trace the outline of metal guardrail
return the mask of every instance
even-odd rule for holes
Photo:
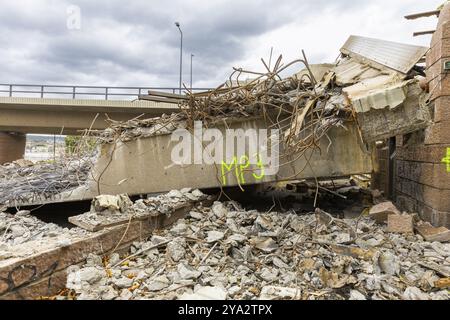
[[[88,96],[97,98],[101,97],[102,100],[108,100],[113,97],[116,98],[137,98],[142,95],[146,95],[149,90],[162,91],[164,92],[175,93],[179,92],[179,88],[167,87],[123,87],[101,86],[83,86],[61,85],[43,85],[21,84],[0,84],[0,96],[19,97],[28,97],[53,98],[63,96],[66,98],[76,99],[82,96]],[[195,92],[211,90],[211,88],[193,88],[192,91]]]

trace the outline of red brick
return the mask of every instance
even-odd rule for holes
[[[450,96],[450,74],[446,74],[444,75],[440,75],[434,79],[430,81],[429,88],[430,92],[432,95],[430,99],[431,100],[433,101],[438,98],[442,96]]]
[[[425,141],[424,141],[426,145],[433,144],[450,144],[450,121],[440,121],[442,122],[435,123],[425,129]],[[444,152],[445,154],[445,150],[444,148]]]
[[[434,105],[434,122],[450,121],[450,97],[448,96],[446,97],[441,97],[435,100]]]
[[[441,226],[450,227],[450,219],[447,218],[450,216],[450,211],[439,211],[432,208],[420,202],[418,202],[417,211],[422,219],[429,222],[434,226]]]
[[[426,73],[428,82],[430,82],[435,79],[441,75],[444,75],[448,73],[444,70],[444,62],[450,60],[448,56],[445,60],[445,58],[441,60],[436,61],[435,63],[431,65],[427,65],[427,70],[425,71]],[[448,39],[449,41],[450,43],[450,39]]]
[[[443,190],[421,184],[417,182],[413,181],[400,177],[396,177],[397,183],[397,189],[403,193],[432,208],[435,210],[445,212],[450,212],[450,190]]]
[[[387,202],[384,202],[376,205],[371,208],[368,215],[379,223],[383,223],[387,221],[389,215],[398,214],[400,214],[400,212],[391,201]]]
[[[423,145],[411,147],[401,147],[396,150],[397,155],[396,159],[399,160],[434,163],[441,164],[446,152],[446,148],[450,147],[450,144],[446,144],[442,145]]]
[[[403,194],[399,191],[396,190],[396,195],[397,193],[396,200],[396,204],[400,210],[405,211],[410,213],[417,212],[418,212],[417,207],[417,201],[414,199],[408,196]]]
[[[450,212],[440,212],[439,217],[439,225],[446,226],[444,227],[450,228]]]
[[[416,227],[417,232],[427,241],[432,242],[437,241],[442,242],[446,242],[450,241],[450,230],[445,227],[434,227],[430,224],[428,223],[424,223]]]
[[[427,53],[426,58],[426,62],[428,68],[444,57],[450,56],[450,52],[448,49],[448,44],[450,37],[450,27],[449,29],[450,24],[446,22],[445,28],[441,28],[437,30],[433,37],[430,48],[431,48]]]
[[[400,177],[433,187],[441,189],[445,189],[450,190],[450,173],[447,173],[446,166],[444,163],[437,164],[420,162],[407,161],[397,160],[396,163],[397,171],[397,175]],[[445,152],[442,154],[445,155]]]
[[[450,21],[450,4],[448,3],[446,3],[442,9],[439,15],[439,22],[443,22]]]
[[[394,214],[388,216],[388,226],[387,230],[388,232],[397,233],[413,233],[413,216],[411,215],[400,215]]]

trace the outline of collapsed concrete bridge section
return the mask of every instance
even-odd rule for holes
[[[209,111],[209,116],[216,120],[208,123],[208,128],[214,128],[225,137],[227,130],[263,130],[284,127],[280,134],[282,142],[274,155],[279,157],[279,169],[270,173],[262,163],[240,162],[236,159],[250,159],[254,154],[252,146],[261,146],[260,140],[251,135],[242,138],[247,141],[244,148],[234,147],[231,151],[232,157],[218,163],[175,163],[173,156],[174,147],[179,141],[173,140],[173,133],[178,129],[189,129],[189,118],[162,123],[155,120],[118,124],[116,128],[108,128],[100,136],[103,140],[91,164],[80,169],[76,167],[84,159],[59,167],[48,164],[41,173],[25,162],[9,168],[1,168],[0,174],[16,179],[0,189],[0,204],[12,207],[91,199],[101,194],[115,194],[142,195],[184,188],[188,190],[234,186],[245,190],[248,185],[305,179],[337,178],[350,175],[372,172],[374,177],[374,187],[379,187],[409,213],[415,212],[435,225],[450,226],[450,172],[449,115],[450,78],[448,78],[450,53],[446,44],[450,38],[450,4],[446,4],[440,12],[439,26],[434,35],[431,49],[353,36],[347,42],[341,50],[342,57],[336,65],[310,65],[296,76],[300,81],[289,80],[261,95],[274,95],[270,103],[281,100],[281,106],[296,106],[287,110],[280,108],[276,125],[270,125],[266,114],[258,110],[252,114],[250,110],[256,105],[246,104],[242,113],[234,116],[218,117],[211,108],[198,108],[209,99],[183,98],[194,103],[189,112]],[[93,252],[101,254],[122,249],[142,237],[147,237],[157,228],[167,226],[192,208],[193,202],[181,207],[172,207],[171,216],[156,216],[149,212],[135,221],[119,213],[122,225],[109,224],[103,230],[93,226],[90,233],[79,235],[67,247],[67,239],[58,239],[58,248],[41,247],[39,255],[35,253],[33,246],[26,246],[26,252],[1,252],[5,257],[0,256],[0,299],[28,297],[37,292],[49,292],[65,284],[67,267],[84,261]],[[434,263],[426,266],[449,278],[448,270]],[[280,90],[291,83],[307,89]],[[239,91],[228,87],[228,97],[237,98]],[[231,108],[219,110],[232,113],[242,106],[235,104]],[[314,124],[310,120],[317,114],[325,115]],[[419,63],[425,54],[427,62],[425,70]],[[214,98],[221,106],[224,101],[217,94]],[[289,153],[292,145],[301,146],[293,153]],[[195,158],[193,149],[187,152],[188,158]],[[59,180],[52,184],[46,184],[50,179]],[[17,176],[8,174],[17,168]],[[320,139],[308,139],[316,134]],[[413,216],[408,216],[411,227]],[[272,85],[270,79],[264,85]]]
[[[0,199],[9,206],[37,205],[47,203],[91,199],[100,194],[118,194],[141,195],[186,187],[195,188],[207,188],[231,186],[241,186],[290,180],[332,178],[372,172],[376,167],[372,161],[375,141],[400,134],[406,134],[427,127],[430,121],[430,115],[426,100],[426,94],[419,86],[420,70],[416,65],[429,48],[400,44],[367,38],[351,36],[341,50],[342,58],[336,65],[307,65],[307,69],[296,75],[297,80],[291,78],[281,82],[280,88],[297,81],[299,85],[311,88],[302,91],[295,87],[285,94],[282,112],[275,116],[278,122],[276,126],[268,124],[267,115],[242,116],[237,114],[217,118],[215,122],[207,124],[225,133],[228,129],[252,130],[269,129],[284,127],[280,134],[282,140],[289,140],[289,144],[278,142],[279,169],[271,174],[266,174],[267,169],[255,164],[239,163],[239,159],[255,156],[251,147],[260,143],[250,137],[243,150],[233,149],[231,153],[236,162],[232,163],[228,158],[213,164],[174,163],[173,154],[174,143],[172,136],[176,121],[169,123],[173,128],[167,131],[167,125],[157,124],[150,128],[143,128],[136,122],[132,138],[114,139],[102,144],[86,178],[78,187],[49,194],[32,191],[26,192],[19,190],[11,200],[5,194]],[[288,150],[293,144],[301,148],[292,154]],[[310,120],[319,114],[321,118],[312,124]],[[303,100],[306,91],[311,97]],[[294,104],[296,112],[289,110]],[[250,104],[246,113],[251,111]]]
[[[22,206],[90,199],[100,194],[119,194],[140,195],[182,188],[214,188],[239,185],[243,190],[248,185],[290,180],[332,178],[374,172],[374,186],[384,190],[387,195],[414,209],[422,215],[434,215],[430,220],[436,224],[448,225],[448,197],[440,197],[448,191],[449,177],[441,160],[445,155],[445,137],[437,133],[437,128],[444,128],[445,118],[445,73],[430,74],[431,66],[426,69],[420,64],[426,53],[428,64],[445,62],[445,52],[435,53],[440,47],[436,44],[432,49],[355,36],[351,36],[341,50],[341,59],[334,65],[309,65],[293,78],[277,80],[278,86],[273,87],[269,74],[267,79],[241,83],[238,87],[225,88],[181,98],[186,108],[184,128],[196,116],[210,112],[208,118],[216,120],[207,124],[223,133],[228,129],[257,130],[275,128],[268,123],[266,113],[256,108],[277,103],[281,104],[275,127],[283,127],[279,152],[279,170],[272,174],[257,164],[238,163],[239,159],[254,156],[250,146],[259,143],[250,139],[244,150],[232,149],[234,157],[215,164],[175,163],[172,156],[175,143],[171,137],[177,122],[163,125],[152,120],[153,126],[143,126],[135,121],[132,137],[119,137],[121,133],[109,128],[109,135],[116,137],[102,143],[85,179],[75,186],[71,183],[70,188],[61,188],[50,194],[45,191],[15,190],[14,197],[8,198],[15,186],[10,186],[1,194],[0,202],[8,206]],[[386,158],[381,158],[375,143],[402,136],[404,141],[420,141],[421,132],[425,132],[427,148],[433,147],[437,153],[433,159],[433,171],[439,185],[428,181],[423,169],[420,175],[421,186],[412,190],[404,180],[417,179],[407,174],[406,168],[408,147],[402,146],[397,153],[390,149]],[[256,100],[246,105],[230,104],[225,100],[246,97],[238,93],[243,87]],[[423,85],[426,74],[428,83],[441,85],[440,93]],[[213,110],[208,103],[213,102],[226,106],[219,112]],[[447,4],[440,17],[441,25],[450,14],[445,14],[450,8]],[[448,23],[438,29],[440,37],[445,37]],[[296,154],[288,151],[293,145],[302,150]],[[313,125],[310,120],[320,114]],[[401,179],[395,180],[396,171]],[[435,35],[435,43],[441,39]],[[259,92],[262,86],[267,92]]]

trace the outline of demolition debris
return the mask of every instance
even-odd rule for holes
[[[450,243],[426,242],[420,235],[412,233],[389,233],[386,223],[380,223],[365,214],[353,219],[339,219],[317,208],[315,213],[299,215],[295,211],[281,212],[261,212],[254,210],[245,210],[237,201],[215,202],[210,206],[197,205],[186,216],[171,227],[154,233],[147,241],[133,243],[128,253],[122,257],[117,253],[103,257],[91,254],[84,265],[69,267],[67,285],[68,291],[56,299],[187,299],[192,300],[219,299],[302,299],[311,300],[334,299],[380,300],[389,299],[413,299],[438,300],[450,298],[444,284],[450,275]],[[173,204],[184,199],[183,192],[173,191],[164,196]],[[135,203],[133,207],[141,207],[143,203],[159,203],[156,199],[149,198]],[[413,217],[405,213],[404,217]]]
[[[71,158],[34,164],[20,161],[0,167],[0,204],[6,208],[45,204],[54,201],[92,200],[90,211],[67,218],[75,227],[70,229],[44,223],[25,210],[13,214],[0,212],[0,296],[28,297],[33,289],[50,292],[35,299],[115,299],[222,300],[226,299],[267,300],[376,300],[399,299],[448,300],[450,271],[450,230],[420,221],[417,214],[399,211],[393,203],[384,201],[380,192],[365,190],[354,183],[344,188],[335,187],[335,179],[371,172],[370,153],[375,141],[425,128],[431,119],[427,98],[430,93],[422,90],[419,84],[425,74],[418,64],[428,49],[351,36],[341,50],[341,57],[335,64],[310,65],[305,57],[283,65],[281,55],[273,66],[262,59],[264,72],[256,72],[235,68],[227,83],[211,91],[181,95],[151,92],[140,99],[179,104],[180,112],[149,119],[139,117],[125,122],[110,121],[110,127],[102,131],[89,131],[84,138],[95,137],[99,150],[81,149]],[[197,120],[209,128],[244,122],[249,127],[279,130],[281,135],[279,161],[285,171],[244,184],[260,184],[261,189],[271,185],[274,204],[266,208],[246,206],[227,194],[223,187],[241,187],[243,172],[255,169],[235,162],[236,182],[224,183],[216,166],[176,166],[170,158],[169,135],[178,129],[193,130]],[[306,189],[306,196],[287,191],[280,181],[293,181],[307,179],[293,188]],[[305,69],[288,77],[283,74],[290,68],[300,66]],[[53,280],[58,281],[56,288],[67,287],[56,295],[49,290]],[[196,188],[214,188],[214,196],[205,194]],[[29,276],[22,266],[27,266],[35,272]],[[396,51],[398,56],[379,59]],[[332,205],[323,200],[333,197]],[[357,198],[359,203],[348,203]],[[242,153],[233,157],[242,159]]]

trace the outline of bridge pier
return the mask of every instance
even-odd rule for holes
[[[0,132],[0,165],[5,163],[14,161],[23,158],[25,151],[26,135],[22,133],[12,132]]]

